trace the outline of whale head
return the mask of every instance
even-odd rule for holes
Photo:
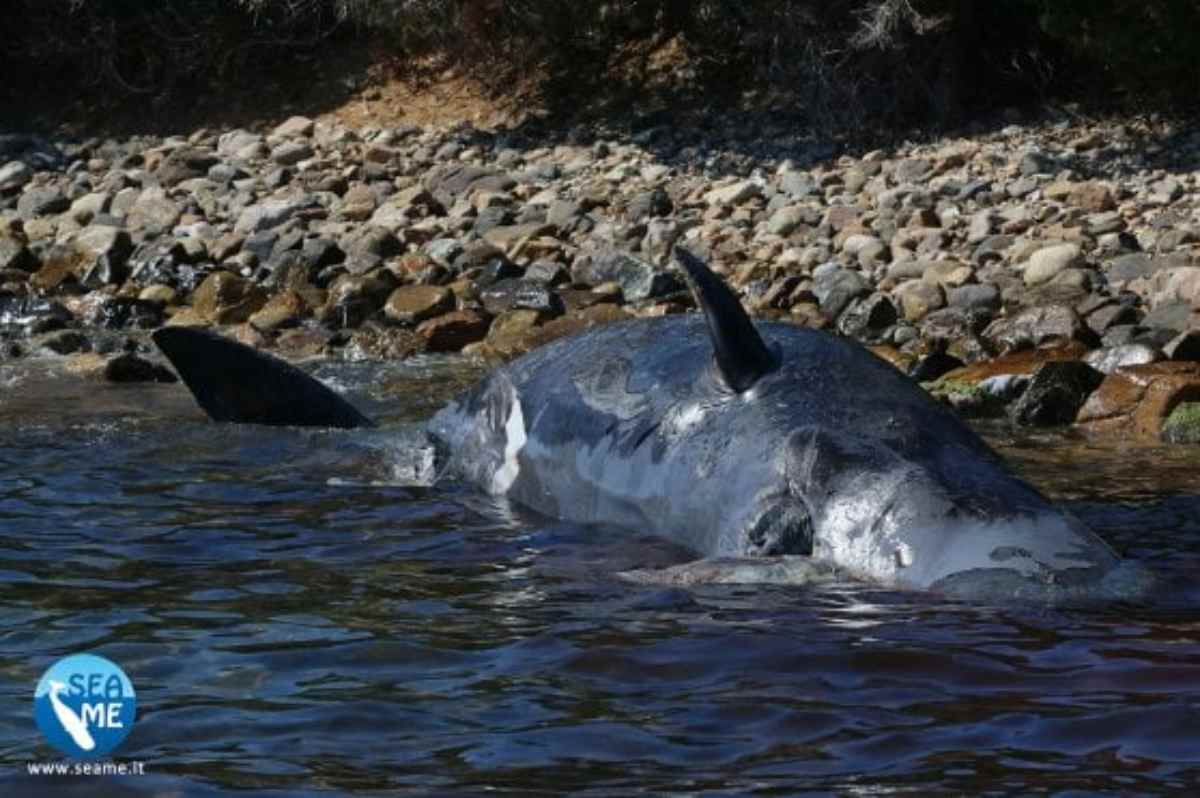
[[[999,460],[945,440],[911,435],[865,437],[806,427],[790,434],[786,446],[788,492],[808,509],[813,558],[830,562],[854,575],[887,585],[986,599],[1028,599],[1052,603],[1137,597],[1148,589],[1149,574],[1138,564],[1122,561],[1111,548],[1078,519],[1058,509],[1033,488],[1010,473]]]

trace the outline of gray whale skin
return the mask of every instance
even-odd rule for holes
[[[615,323],[553,342],[497,369],[434,416],[426,427],[447,473],[536,511],[572,522],[609,524],[662,536],[688,547],[703,559],[675,569],[633,572],[631,579],[681,584],[703,581],[805,581],[838,573],[896,588],[928,590],[977,600],[1064,603],[1137,599],[1148,590],[1153,578],[1143,566],[1120,558],[1092,531],[1012,474],[980,438],[906,376],[853,342],[789,324],[751,322],[729,289],[689,252],[675,251],[703,313]],[[213,419],[282,424],[365,426],[371,422],[310,376],[271,357],[202,331],[164,327],[155,340]]]

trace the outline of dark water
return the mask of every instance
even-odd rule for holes
[[[1079,610],[973,606],[846,582],[796,588],[716,586],[685,591],[625,585],[610,576],[624,567],[683,562],[687,554],[661,542],[617,530],[576,527],[542,519],[451,484],[423,490],[389,484],[397,455],[386,434],[262,429],[207,424],[180,387],[97,386],[27,368],[0,365],[0,795],[264,794],[429,792],[783,794],[1192,792],[1200,782],[1200,599],[1188,588],[1200,565],[1200,449],[1144,449],[989,433],[1025,474],[1130,555],[1151,561],[1180,587],[1157,606]],[[32,693],[39,676],[56,658],[87,650],[121,664],[139,692],[139,721],[115,758],[145,763],[145,777],[68,780],[24,776],[29,761],[57,760],[32,723]],[[473,374],[459,363],[324,367],[366,409],[395,423],[424,415]]]

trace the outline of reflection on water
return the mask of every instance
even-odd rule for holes
[[[40,673],[60,655],[92,650],[118,662],[136,683],[140,717],[118,758],[145,761],[148,776],[119,782],[131,794],[370,792],[415,788],[452,791],[773,793],[815,790],[843,792],[1183,791],[1200,780],[1200,598],[1187,590],[1200,562],[1200,510],[1193,448],[1135,448],[987,431],[1018,468],[1126,553],[1154,563],[1180,587],[1171,601],[1155,606],[1082,611],[971,606],[839,581],[805,588],[720,586],[684,590],[626,585],[610,578],[619,569],[680,563],[686,554],[650,537],[548,521],[452,484],[426,490],[388,486],[387,432],[272,430],[207,424],[179,386],[101,387],[0,365],[0,787],[5,795],[48,795],[46,782],[20,776],[27,761],[57,758],[36,736],[31,695]],[[429,360],[410,366],[324,366],[321,371],[376,417],[398,423],[426,415],[474,373],[456,362]],[[53,793],[104,794],[93,782],[56,780]]]

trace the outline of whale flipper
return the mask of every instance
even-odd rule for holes
[[[726,285],[712,273],[702,261],[685,249],[676,246],[673,253],[687,275],[697,302],[703,310],[713,345],[715,363],[726,385],[739,394],[750,388],[759,378],[779,367],[779,358],[766,345],[738,299]]]
[[[165,327],[152,334],[153,341],[171,362],[200,405],[212,420],[280,426],[331,427],[346,428],[373,427],[373,422],[329,388],[303,371],[281,360],[206,330],[182,327]]]

